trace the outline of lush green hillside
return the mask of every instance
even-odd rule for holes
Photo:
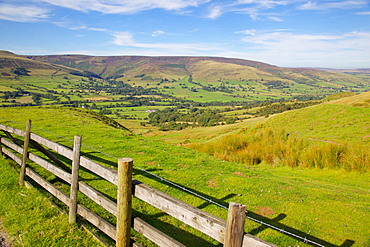
[[[32,119],[33,132],[68,146],[72,145],[73,135],[82,134],[84,145],[82,150],[85,155],[98,156],[103,164],[115,167],[116,160],[96,151],[99,150],[115,157],[132,157],[136,166],[134,177],[220,217],[226,218],[226,211],[175,189],[170,185],[154,179],[137,168],[141,167],[177,183],[220,203],[234,201],[247,205],[248,216],[265,220],[271,224],[301,235],[305,233],[326,246],[353,243],[353,246],[365,246],[370,244],[369,239],[369,192],[370,186],[368,173],[347,172],[343,170],[295,169],[279,166],[253,166],[227,162],[190,150],[137,136],[126,130],[113,128],[104,124],[100,121],[78,111],[72,111],[67,108],[45,108],[34,107],[30,108],[0,108],[0,123],[24,129],[26,119]],[[180,241],[189,246],[214,246],[215,243],[208,239],[202,240],[198,238],[202,235],[151,209],[145,208],[139,201],[134,201],[135,211],[154,223],[158,217],[167,223],[158,226],[170,235],[174,234]],[[245,230],[270,242],[283,246],[310,246],[295,239],[247,220]],[[106,187],[105,192],[114,196],[114,192]],[[86,181],[99,186],[99,180]],[[183,230],[174,230],[180,226]]]
[[[369,135],[370,121],[370,108],[362,107],[367,102],[370,100],[370,92],[361,94],[332,101],[320,105],[298,110],[292,111],[277,115],[271,118],[266,122],[266,126],[275,127],[280,127],[284,126],[287,132],[297,134],[297,135],[305,138],[316,139],[319,141],[323,141],[339,143],[347,143],[351,145],[363,144],[364,145],[369,145],[370,141]]]
[[[351,96],[321,104],[278,114],[258,122],[253,127],[248,120],[245,128],[225,137],[216,139],[212,142],[202,143],[190,146],[195,149],[229,161],[251,164],[267,163],[273,165],[279,164],[296,167],[338,168],[361,171],[370,171],[370,155],[368,148],[370,141],[368,130],[370,126],[370,109],[366,105],[370,98],[369,92],[358,95]]]

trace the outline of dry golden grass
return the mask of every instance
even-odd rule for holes
[[[370,107],[370,92],[364,92],[366,93],[361,93],[361,94],[343,98],[336,100],[330,101],[326,104],[344,105],[355,106],[365,106]]]

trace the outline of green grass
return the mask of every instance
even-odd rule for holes
[[[336,245],[341,245],[347,240],[355,241],[353,246],[369,246],[370,225],[369,204],[370,173],[347,172],[341,169],[330,170],[283,167],[279,165],[273,166],[252,166],[228,162],[184,148],[167,144],[141,136],[134,135],[127,131],[113,128],[85,114],[65,108],[6,108],[0,109],[0,123],[23,129],[27,119],[32,119],[32,132],[71,147],[73,136],[77,134],[82,135],[84,144],[118,158],[129,157],[134,158],[134,178],[139,180],[226,220],[227,211],[180,191],[165,183],[156,180],[139,170],[138,167],[142,167],[158,175],[175,182],[226,206],[231,201],[247,205],[248,215],[262,219],[285,229],[289,228],[296,233],[302,232]],[[171,218],[145,205],[138,200],[134,200],[134,208],[136,213],[162,230],[189,246],[218,246],[216,242],[211,240],[200,233]],[[271,229],[264,229],[257,223],[247,220],[245,230],[267,241],[283,246],[310,246]],[[97,158],[105,165],[115,167],[117,162],[116,160],[83,146],[82,151],[85,155]],[[99,180],[86,180],[114,198],[114,188]],[[88,205],[104,216],[106,215],[94,206]],[[279,217],[278,223],[272,219]]]
[[[317,168],[328,168],[335,169],[340,168],[349,171],[370,172],[370,153],[366,146],[358,145],[354,146],[332,143],[318,143],[300,138],[291,133],[287,133],[284,129],[278,129],[264,128],[261,123],[256,128],[243,130],[235,134],[225,136],[216,142],[191,145],[190,147],[194,149],[228,161],[236,162],[248,165],[257,165],[263,162],[272,165],[284,165],[294,167]]]
[[[266,126],[274,128],[284,127],[288,133],[294,133],[300,137],[314,139],[318,141],[326,141],[340,143],[347,143],[351,145],[355,145],[359,144],[364,145],[369,145],[370,141],[369,135],[370,117],[370,108],[355,107],[343,105],[322,104],[320,105],[310,107],[300,110],[291,111],[276,115],[272,117],[266,122]]]
[[[6,230],[10,237],[14,246],[78,246],[102,246],[89,234],[80,226],[76,224],[69,224],[67,215],[60,212],[55,206],[51,205],[50,201],[36,190],[18,186],[18,173],[8,160],[0,159],[0,195],[0,217]]]

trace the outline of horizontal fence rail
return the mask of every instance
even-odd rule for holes
[[[88,221],[105,234],[116,241],[116,246],[129,246],[130,235],[130,227],[151,241],[159,246],[172,247],[176,246],[183,247],[181,243],[155,228],[143,220],[130,214],[122,215],[131,210],[131,195],[151,205],[169,215],[209,236],[228,247],[252,246],[259,247],[276,246],[244,232],[240,227],[244,224],[244,218],[238,220],[235,215],[229,215],[235,210],[231,207],[246,208],[236,203],[230,203],[228,222],[139,181],[131,179],[132,171],[122,174],[114,169],[108,168],[86,157],[78,155],[81,144],[81,138],[75,138],[74,148],[71,149],[30,132],[31,121],[26,131],[21,130],[0,124],[0,129],[5,133],[6,138],[0,137],[0,154],[8,156],[21,166],[24,165],[25,175],[38,184],[52,195],[70,208],[70,222],[75,222],[75,216],[73,211]],[[78,171],[79,166],[118,187],[117,202],[110,199],[98,190],[79,180]],[[71,186],[70,196],[59,189],[25,164],[26,159],[31,161],[53,174]],[[113,225],[83,205],[78,203],[77,197],[73,188],[79,191],[98,205],[117,218],[117,225]],[[29,145],[50,159],[49,161],[31,152],[26,142],[28,138]],[[72,162],[72,169],[59,159],[52,152],[63,156]],[[11,135],[17,135],[24,139],[23,147],[17,139]],[[120,193],[118,188],[127,187],[126,191]],[[129,184],[123,185],[121,181],[129,179]],[[122,218],[126,218],[125,223],[121,223]],[[120,209],[124,203],[124,210]],[[141,246],[135,243],[134,246]],[[120,197],[121,193],[125,197]],[[120,165],[120,159],[117,164]]]

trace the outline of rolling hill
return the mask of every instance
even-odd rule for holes
[[[132,87],[151,91],[151,95],[156,94],[163,98],[171,98],[199,102],[236,102],[290,99],[304,99],[322,98],[328,95],[342,91],[361,92],[370,90],[370,79],[366,72],[353,74],[332,72],[305,68],[282,68],[264,63],[240,59],[213,57],[156,57],[134,56],[102,56],[68,55],[24,56],[14,54],[3,50],[0,54],[0,85],[8,88],[0,88],[0,91],[13,90],[7,85],[14,84],[19,87],[32,81],[36,86],[43,80],[49,83],[49,87],[57,93],[63,90],[54,90],[62,87],[70,90],[76,88],[67,86],[73,76],[79,88],[85,90],[79,100],[96,97],[89,94],[86,84],[92,84],[91,80],[103,80],[111,83],[118,82],[126,84]],[[111,95],[104,94],[107,100],[115,98]],[[113,91],[103,89],[102,91],[109,92]]]
[[[157,81],[166,78],[169,80],[176,80],[181,79],[187,76],[191,76],[193,81],[201,83],[214,83],[224,81],[236,81],[240,82],[257,81],[265,85],[271,82],[271,85],[278,84],[288,85],[297,83],[315,86],[341,88],[354,86],[360,83],[369,83],[369,78],[359,78],[352,75],[305,68],[283,68],[259,62],[240,59],[225,58],[219,57],[156,57],[134,56],[95,56],[73,55],[52,55],[48,56],[27,56],[27,58],[34,60],[53,64],[57,64],[89,71],[99,75],[105,78],[117,78],[121,77],[132,78],[139,77],[145,81]]]

